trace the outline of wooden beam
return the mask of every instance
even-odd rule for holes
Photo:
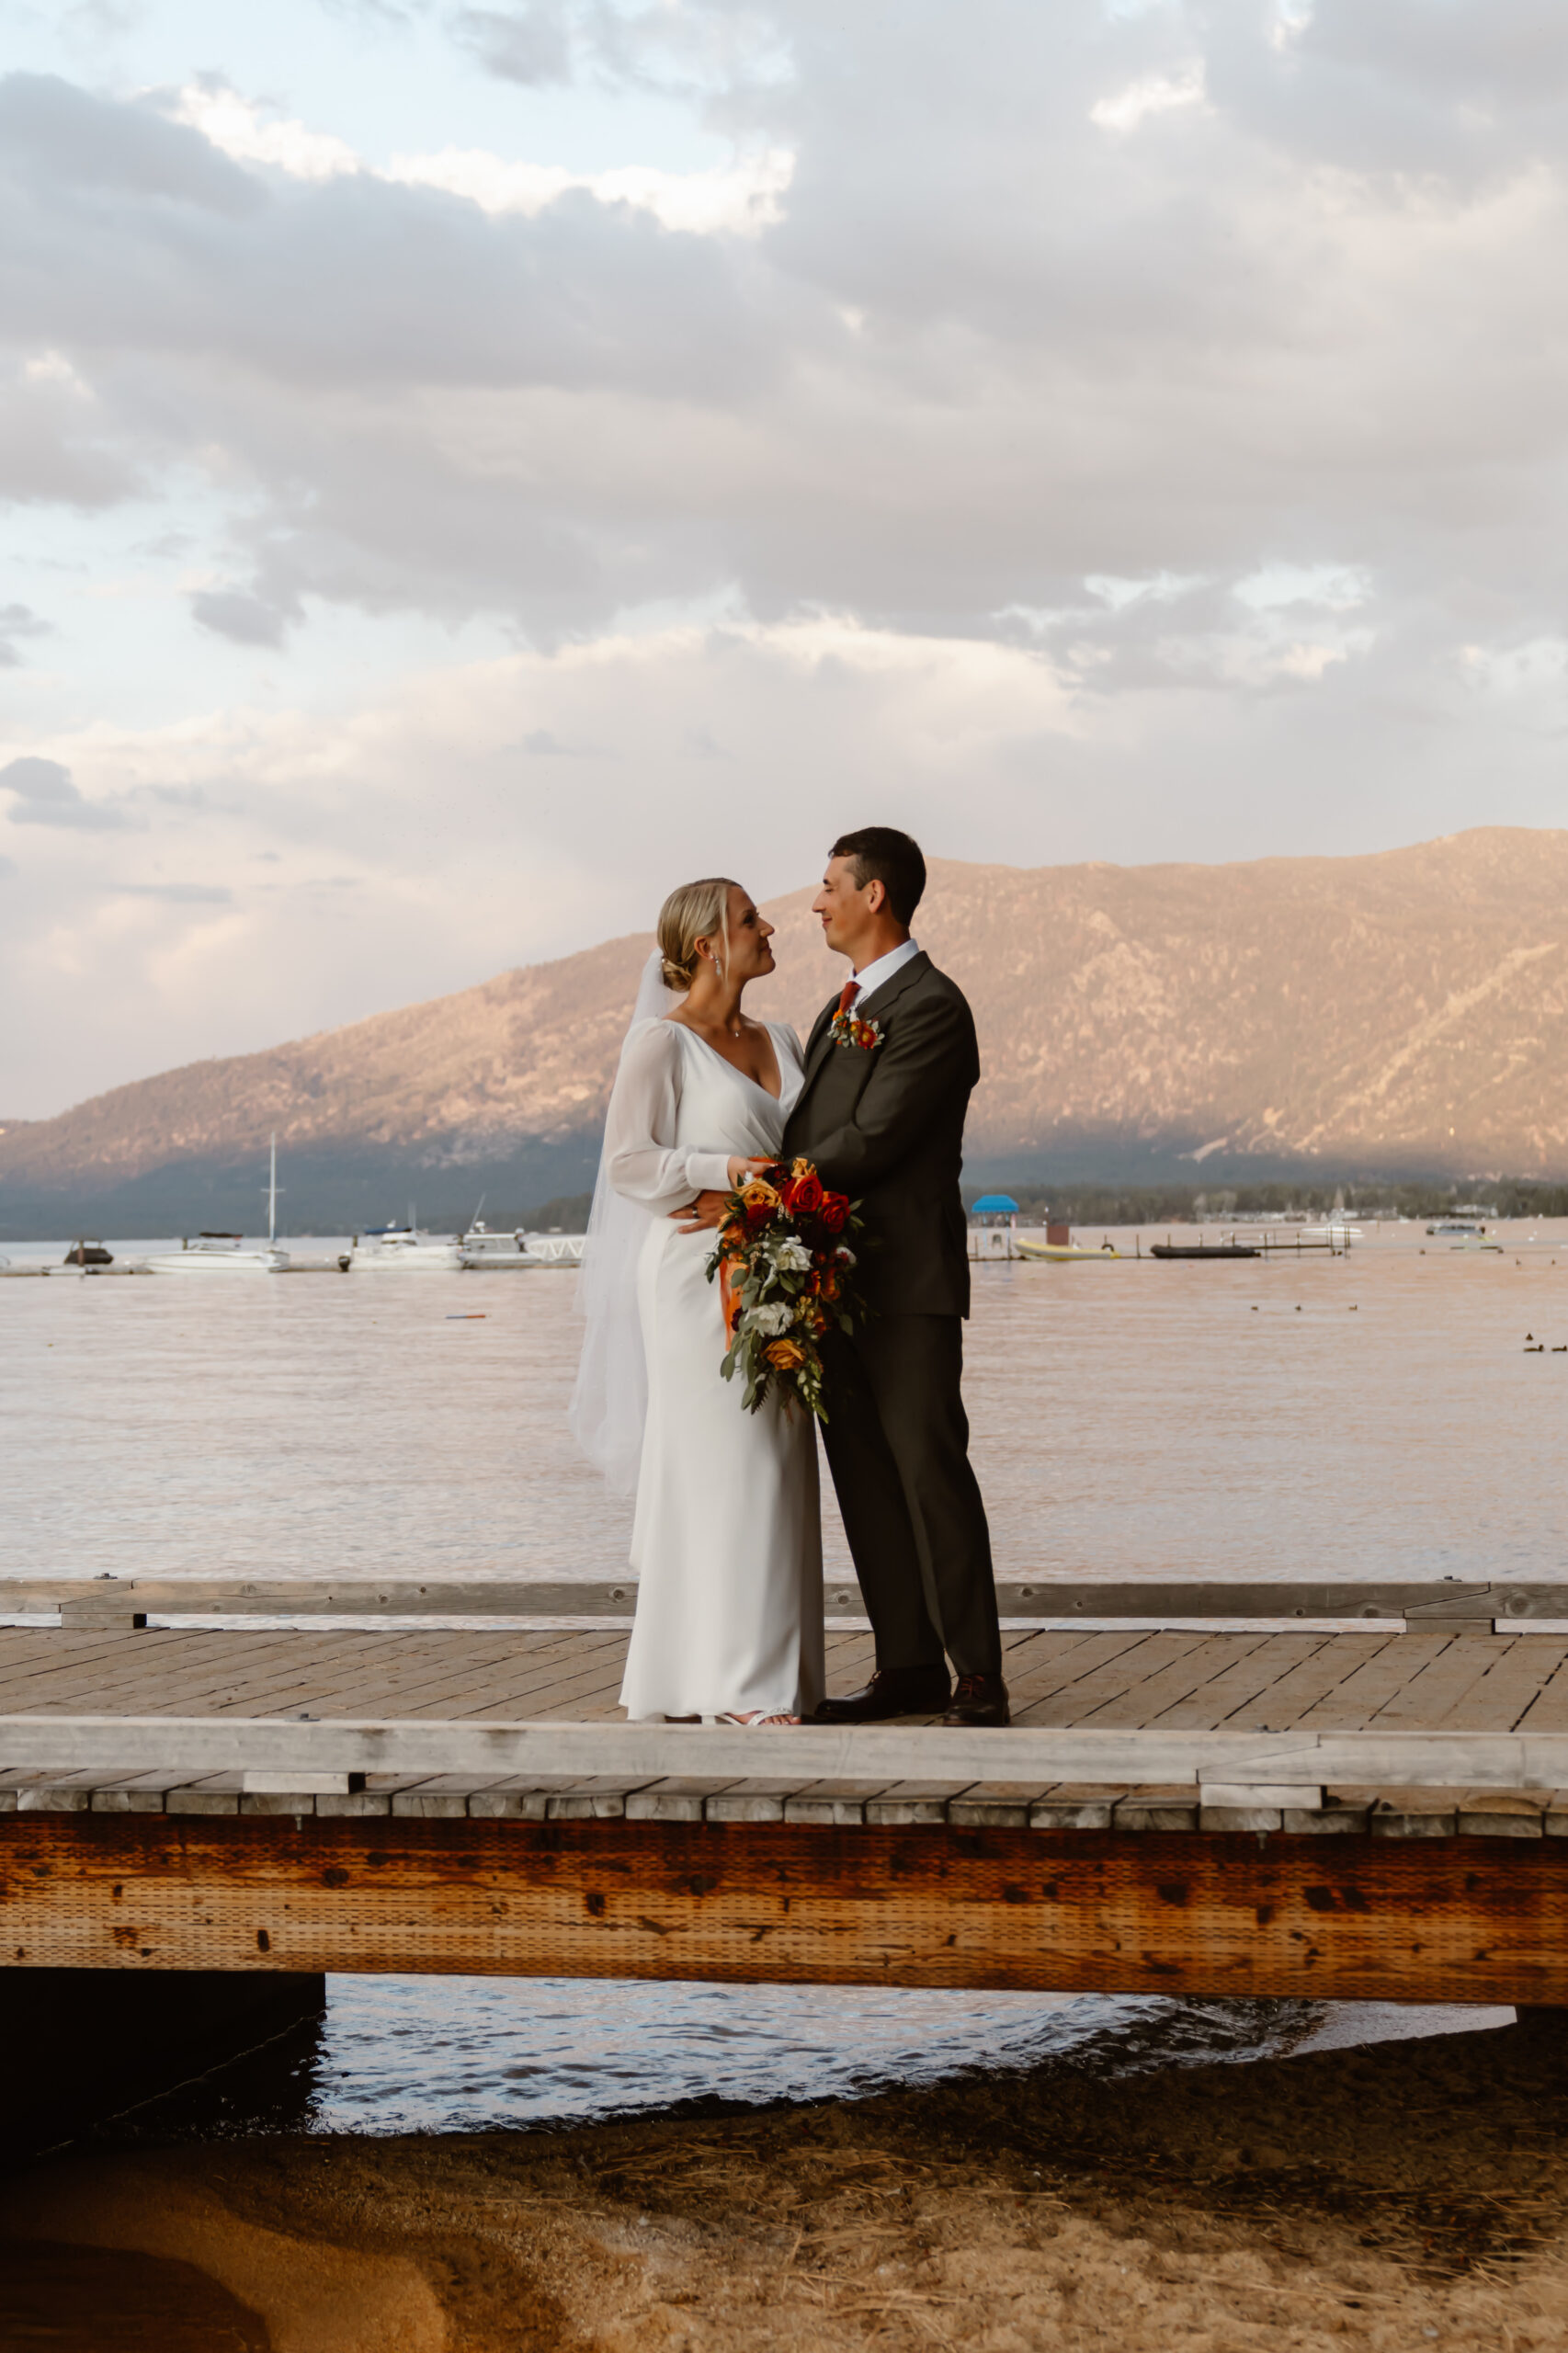
[[[891,1984],[1148,1994],[1568,2005],[1568,1841],[1296,1839],[1263,1835],[1183,1835],[585,1820],[558,1823],[28,1814],[0,1824],[5,1964],[16,1969],[268,1970]]]
[[[1332,1783],[1549,1790],[1568,1787],[1568,1734],[1474,1733],[1433,1731],[1290,1733],[1020,1726],[1003,1732],[912,1725],[843,1727],[810,1725],[774,1730],[554,1720],[534,1722],[485,1719],[308,1722],[230,1716],[71,1716],[39,1713],[0,1716],[0,1756],[21,1768],[77,1772],[176,1769],[192,1777],[226,1772],[284,1777],[289,1786],[311,1788],[317,1777],[361,1774],[614,1777],[626,1785],[686,1775],[751,1779],[760,1775],[788,1775],[792,1788],[818,1779],[892,1783],[936,1777],[950,1782],[1135,1783],[1301,1791]]]
[[[0,1580],[0,1615],[61,1611],[69,1623],[117,1623],[128,1609],[156,1616],[571,1616],[629,1618],[636,1608],[636,1579],[539,1581],[473,1575],[450,1579],[17,1578]],[[1468,1582],[1245,1580],[1121,1581],[1039,1574],[1002,1581],[997,1596],[1003,1616],[1043,1618],[1220,1618],[1403,1620],[1416,1623],[1461,1624],[1568,1618],[1566,1581]],[[828,1620],[864,1616],[863,1599],[853,1578],[828,1584],[824,1603]]]

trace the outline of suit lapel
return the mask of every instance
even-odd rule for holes
[[[814,1025],[807,1046],[801,1094],[797,1100],[797,1108],[805,1096],[831,1049],[832,1021],[836,1011],[837,1002],[836,997],[825,1006]]]
[[[880,1018],[907,988],[930,970],[930,960],[922,950],[868,997],[857,1003],[856,1016],[868,1018],[868,1008],[877,1008],[869,1017]],[[833,1050],[832,1023],[838,1006],[835,998],[822,1011],[808,1044],[801,1094],[797,1100],[798,1108]]]
[[[855,1009],[858,1018],[879,1018],[904,991],[930,970],[930,960],[925,951],[919,951],[869,996],[858,1003]]]

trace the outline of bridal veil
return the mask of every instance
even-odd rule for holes
[[[647,1376],[637,1296],[637,1263],[651,1223],[651,1212],[616,1191],[609,1179],[607,1152],[601,1152],[574,1306],[585,1325],[579,1366],[568,1413],[569,1426],[579,1445],[616,1495],[635,1494],[647,1409]],[[665,986],[662,953],[655,948],[644,964],[626,1039],[645,1022],[665,1017],[685,999]]]

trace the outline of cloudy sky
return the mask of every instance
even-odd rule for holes
[[[1483,823],[1565,824],[1568,13],[1539,0],[0,0],[0,1115],[42,1117],[120,1079],[324,1027],[644,924],[671,882],[719,866],[768,893],[810,879],[835,828],[877,817],[908,824],[938,854],[1031,864],[1373,850]]]

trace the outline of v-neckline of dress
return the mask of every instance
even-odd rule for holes
[[[724,1056],[697,1031],[685,1023],[673,1023],[676,1027],[690,1037],[737,1079],[753,1088],[777,1108],[781,1108],[785,1082],[784,1061],[768,1028],[780,1081],[779,1093],[775,1095]]]

